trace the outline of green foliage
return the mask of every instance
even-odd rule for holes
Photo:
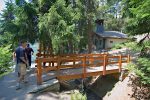
[[[124,43],[119,43],[121,44],[116,44],[111,48],[114,50],[116,49],[120,49],[126,46],[125,45]]]
[[[40,41],[43,41],[44,45],[49,39],[49,42],[52,42],[52,45],[51,45],[55,52],[55,53],[59,53],[60,51],[58,50],[62,50],[64,51],[60,53],[62,53],[66,51],[68,49],[67,46],[72,46],[70,45],[76,46],[75,44],[79,42],[78,39],[78,35],[75,34],[75,25],[74,23],[76,22],[78,14],[75,14],[78,12],[74,12],[72,7],[70,6],[72,5],[67,5],[65,1],[63,0],[59,0],[53,4],[48,11],[48,13],[43,14],[45,15],[40,15],[39,20],[39,25],[38,23],[39,29],[39,33]]]
[[[139,34],[148,33],[150,32],[150,10],[149,10],[150,8],[149,3],[150,5],[150,0],[127,0],[129,1],[123,0],[125,1],[124,5],[124,9],[126,6],[126,9],[128,6],[128,10],[125,9],[123,10],[127,10],[123,12],[126,14],[126,13],[130,13],[130,17],[129,14],[127,17],[131,18],[127,21],[126,31],[130,33],[130,35],[135,35]]]
[[[76,93],[71,93],[71,100],[87,100],[86,95],[84,95],[78,92],[74,92]]]
[[[3,35],[7,35],[8,33],[12,36],[10,41],[13,43],[19,43],[17,42],[23,39],[32,42],[30,43],[36,42],[34,41],[38,39],[37,36],[38,29],[37,28],[37,14],[36,9],[35,9],[33,4],[25,2],[25,0],[23,4],[20,4],[21,0],[16,0],[16,3],[10,2],[11,1],[6,2],[6,9],[4,9],[2,14],[1,15],[2,18],[1,18],[0,22],[1,30],[0,30],[2,34]]]
[[[37,28],[37,14],[36,10],[33,5],[29,3],[25,3],[25,4],[21,6],[17,6],[15,10],[15,17],[16,15],[15,23],[17,26],[17,30],[15,34],[14,35],[14,39],[18,41],[22,39],[24,39],[30,41],[32,43],[36,42],[34,41],[37,40],[37,31],[38,33]]]
[[[143,84],[150,84],[150,61],[149,63],[150,59],[150,58],[144,57],[142,58],[138,58],[137,63],[138,64],[130,64],[128,67],[129,70],[135,72],[136,74],[140,79]]]
[[[127,42],[126,41],[125,46],[133,51],[137,52],[141,51],[142,47],[136,44],[138,43],[134,42]]]
[[[13,38],[12,34],[11,34],[7,32],[3,33],[6,35],[1,34],[3,35],[0,35],[0,46],[2,46],[6,45],[11,44],[12,36]]]
[[[1,17],[0,22],[0,34],[1,32],[0,37],[0,46],[2,46],[14,43],[15,40],[14,37],[17,30],[17,25],[15,23],[15,15],[14,17],[15,9],[15,5],[11,2],[6,2],[6,7],[3,11],[0,17]]]
[[[1,58],[0,63],[0,74],[4,73],[5,72],[9,71],[11,65],[12,65],[11,61],[12,59],[11,55],[12,55],[10,48],[10,45],[6,46],[3,47],[2,45],[0,48],[0,60]]]
[[[137,60],[135,64],[130,64],[128,67],[129,70],[135,72],[135,74],[139,77],[140,81],[144,84],[150,84],[150,61],[149,63],[150,59],[150,41],[145,41],[142,46],[137,45],[137,43],[133,43],[127,46],[132,47],[132,50],[137,51],[141,53],[143,53],[139,55],[139,59],[138,57]]]
[[[105,24],[105,30],[112,31],[122,31],[124,24],[124,20],[120,18],[115,19],[117,18],[108,18],[110,19],[106,19]]]
[[[135,52],[139,51],[137,52],[141,51],[142,47],[143,46],[138,46],[136,42],[131,41],[127,41],[127,42],[117,44],[112,47],[112,49],[119,49],[124,48],[128,48],[133,51],[137,51]]]
[[[121,4],[121,0],[100,0],[100,5],[97,10],[97,14],[96,18],[103,19],[104,19],[105,30],[112,31],[122,31],[124,26],[124,20],[121,16],[121,7],[122,9]]]
[[[19,40],[23,39],[33,43],[36,41],[39,41],[45,45],[49,48],[50,47],[55,53],[64,52],[68,53],[72,53],[76,51],[79,51],[86,48],[88,44],[92,43],[91,34],[93,28],[95,24],[95,21],[97,18],[113,18],[114,14],[115,12],[116,14],[116,8],[114,9],[112,14],[109,10],[116,4],[121,0],[116,1],[114,0],[109,1],[108,4],[106,1],[102,0],[100,1],[104,4],[107,3],[107,4],[100,7],[99,6],[99,0],[72,0],[74,1],[66,0],[32,0],[32,2],[26,2],[26,0],[15,0],[15,2],[8,1],[6,4],[6,8],[3,12],[2,16],[0,32],[6,35],[10,34],[9,36],[9,40],[12,44],[16,43],[17,44]],[[119,24],[123,22],[118,20],[113,19],[113,21],[109,19],[107,25],[108,29],[116,30],[120,30],[121,25]],[[106,16],[101,17],[105,12]],[[115,24],[117,21],[117,25]],[[108,11],[109,13],[106,12]]]

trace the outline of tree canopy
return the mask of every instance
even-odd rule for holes
[[[148,33],[150,32],[150,8],[149,3],[150,5],[150,0],[127,0],[129,1],[124,0],[124,13],[122,14],[126,15],[124,16],[128,18],[126,30],[128,32],[132,35],[134,35]]]

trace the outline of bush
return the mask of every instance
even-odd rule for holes
[[[134,42],[125,44],[133,50],[133,51],[137,51],[141,53],[140,54],[135,64],[130,64],[128,67],[130,71],[134,71],[137,76],[138,76],[140,81],[141,81],[141,83],[146,85],[149,84],[150,84],[150,41],[144,41],[142,45],[137,45],[139,44]]]
[[[150,64],[149,60],[150,62],[150,58],[145,57],[141,58],[142,57],[138,58],[138,59],[136,64],[129,64],[128,67],[129,70],[135,72],[135,73],[139,78],[142,84],[146,84],[144,85],[150,84]]]
[[[0,47],[0,74],[1,74],[8,71],[9,69],[10,71],[10,67],[12,64],[11,59],[12,61],[12,54],[10,50],[10,45],[4,47]]]
[[[87,100],[86,95],[81,94],[79,91],[75,91],[74,93],[71,93],[71,100]]]
[[[119,44],[115,44],[112,48],[113,50],[118,49],[120,49],[124,47],[126,45],[123,43],[117,43]]]
[[[135,51],[137,51],[141,50],[141,46],[140,48],[137,48],[137,43],[136,42],[128,41],[127,42],[115,44],[112,48],[113,49],[117,49],[126,48],[124,47],[131,49]]]
[[[141,82],[144,84],[150,84],[150,58],[149,58],[143,57],[145,58],[140,58],[138,59],[138,63],[139,67],[138,65],[138,71],[135,73],[141,78]]]

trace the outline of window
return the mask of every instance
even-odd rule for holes
[[[113,41],[110,41],[110,43],[113,43]]]

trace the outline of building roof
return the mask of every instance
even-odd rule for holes
[[[95,33],[102,37],[107,38],[127,38],[128,37],[127,34],[121,33],[123,32],[113,31],[105,31],[102,33]]]

